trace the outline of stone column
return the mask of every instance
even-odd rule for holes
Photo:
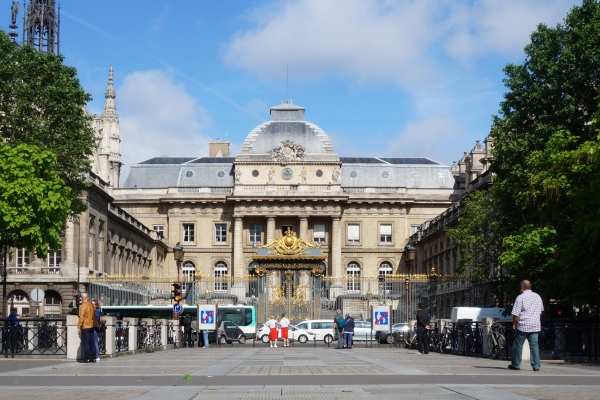
[[[270,216],[267,220],[267,226],[266,243],[270,243],[271,241],[275,240],[275,218]]]
[[[244,274],[243,238],[243,219],[240,217],[235,217],[234,226],[233,253],[233,272],[235,278],[242,278]],[[236,279],[232,287],[232,294],[238,296],[238,301],[242,301],[246,298],[245,283]]]
[[[304,240],[308,242],[308,218],[306,217],[300,217],[300,222],[299,237]]]
[[[334,217],[332,225],[332,246],[331,244],[332,255],[331,259],[332,265],[332,275],[335,277],[342,277],[342,268],[341,261],[342,263],[341,250],[341,226],[339,217]]]
[[[83,349],[81,345],[81,340],[79,336],[78,329],[78,319],[79,319],[77,315],[67,315],[67,360],[75,360],[83,358]]]
[[[244,267],[243,264],[243,221],[241,217],[235,217],[234,225],[233,248],[234,253],[233,264],[234,275],[237,277],[239,276],[243,276]]]
[[[60,265],[60,275],[73,277],[77,276],[76,265],[74,262],[74,249],[75,245],[74,236],[74,223],[71,221],[67,221],[65,231],[65,238],[62,250],[62,254],[63,258]]]

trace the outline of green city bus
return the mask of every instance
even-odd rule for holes
[[[131,317],[140,319],[144,318],[161,319],[172,319],[173,313],[173,307],[169,305],[161,306],[147,305],[149,306],[105,306],[101,307],[101,311],[102,315],[113,316],[120,320],[127,317]],[[218,321],[228,320],[233,322],[240,327],[248,339],[254,338],[256,331],[256,312],[254,307],[250,305],[218,305]],[[189,315],[193,320],[197,318],[197,307],[193,305],[181,305],[183,310],[179,313],[180,317]]]

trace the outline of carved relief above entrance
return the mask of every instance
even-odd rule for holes
[[[305,157],[305,147],[301,145],[296,144],[288,139],[287,141],[281,142],[281,146],[277,147],[273,149],[269,152],[273,160],[283,164],[293,161],[303,161]]]

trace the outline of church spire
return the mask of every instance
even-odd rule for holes
[[[114,90],[113,73],[113,68],[111,64],[109,71],[108,89],[105,93],[105,103],[103,115],[116,115],[116,104],[115,100],[116,98],[116,94]]]
[[[112,187],[119,187],[121,163],[120,136],[120,125],[116,105],[116,93],[114,89],[113,72],[113,68],[111,64],[109,71],[108,87],[105,93],[105,104],[103,112],[99,119],[100,143],[98,154],[100,158],[100,176]]]
[[[56,7],[56,0],[30,0],[28,6],[26,1],[24,2],[23,21],[23,45],[30,45],[42,52],[59,54],[60,35],[60,5]]]

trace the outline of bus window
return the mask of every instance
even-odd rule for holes
[[[250,309],[245,309],[245,325],[248,326],[252,325],[252,310]]]
[[[219,320],[222,321],[227,320],[233,322],[237,325],[242,325],[242,312],[240,307],[239,309],[235,309],[231,310],[229,309],[225,310],[219,309]]]

